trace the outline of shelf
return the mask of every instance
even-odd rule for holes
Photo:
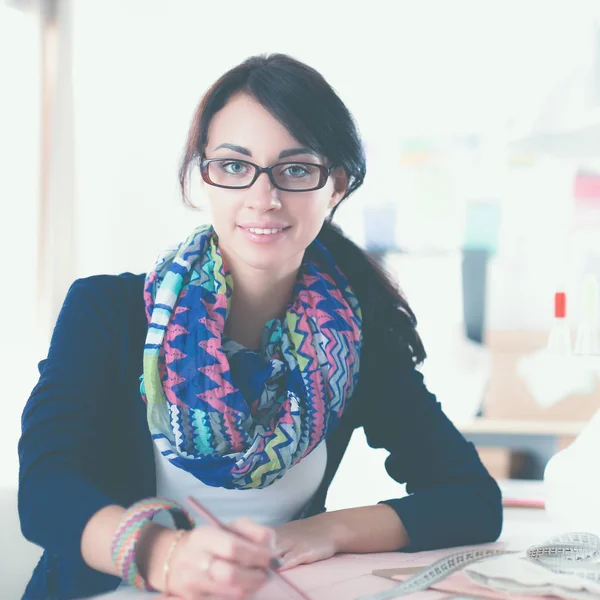
[[[560,436],[573,437],[578,436],[589,421],[566,421],[534,420],[495,420],[483,418],[478,418],[469,423],[458,424],[457,427],[463,434],[488,434],[519,435]]]

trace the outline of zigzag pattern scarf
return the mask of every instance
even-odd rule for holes
[[[292,301],[283,320],[274,319],[266,324],[260,353],[238,346],[234,353],[225,353],[223,334],[233,282],[219,250],[216,234],[210,226],[200,226],[177,249],[166,250],[145,280],[144,299],[149,325],[144,350],[141,392],[147,406],[147,417],[150,431],[161,452],[172,463],[208,485],[233,489],[265,488],[311,452],[337,424],[357,383],[361,340],[361,313],[357,300],[327,249],[317,240],[307,249],[298,277]]]

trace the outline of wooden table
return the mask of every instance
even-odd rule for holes
[[[364,555],[340,555],[326,561],[298,567],[289,571],[288,576],[306,592],[312,600],[353,600],[360,596],[385,590],[394,585],[392,581],[371,575],[372,570],[376,568],[394,568],[429,564],[439,557],[440,551],[409,554],[399,553],[387,553]],[[505,512],[505,520],[502,535],[497,545],[524,549],[532,544],[545,541],[549,537],[561,531],[549,521],[544,511],[540,509],[508,508]],[[124,589],[98,597],[98,600],[146,600],[158,595]],[[256,596],[256,600],[280,600],[292,597],[291,592],[288,596],[282,588],[272,583]],[[410,595],[413,600],[441,600],[448,597],[449,593],[431,590]],[[452,553],[457,549],[447,549],[444,553]]]

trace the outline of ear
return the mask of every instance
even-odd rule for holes
[[[333,183],[333,191],[328,206],[332,210],[341,201],[345,194],[348,187],[348,177],[345,171],[342,167],[337,167],[331,175]]]

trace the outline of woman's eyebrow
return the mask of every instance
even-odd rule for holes
[[[317,153],[316,153],[308,148],[304,147],[300,147],[296,148],[293,148],[282,151],[279,155],[279,158],[286,158],[292,156],[298,155],[309,154],[318,157]]]
[[[306,147],[299,147],[283,150],[279,155],[280,159],[298,155],[310,154],[318,158],[318,154]],[[252,157],[252,152],[246,148],[235,144],[227,143],[223,143],[215,148],[215,151],[223,148],[231,150],[249,157]]]
[[[219,149],[224,148],[232,150],[241,154],[243,154],[249,157],[253,156],[252,155],[251,151],[243,147],[233,144],[227,143],[223,143],[216,147],[215,151]]]

